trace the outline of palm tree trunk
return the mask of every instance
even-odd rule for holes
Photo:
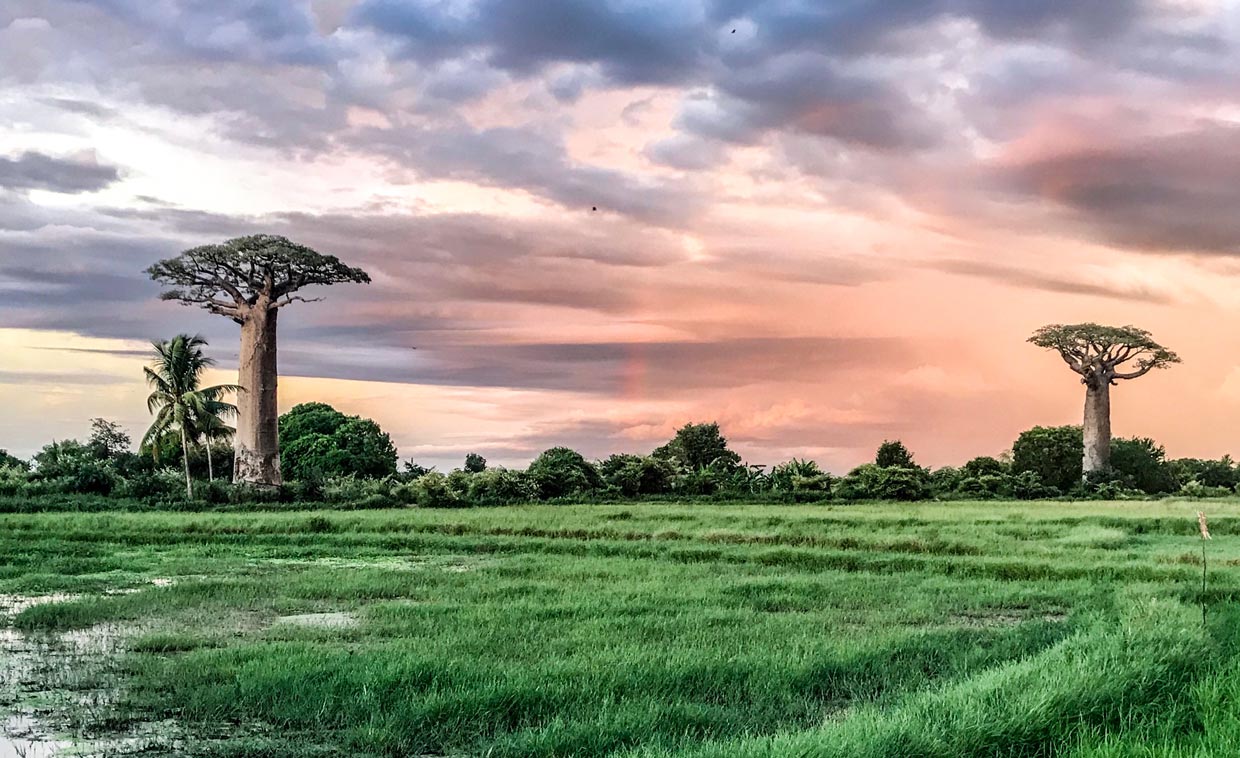
[[[214,482],[213,461],[211,447],[211,439],[208,437],[205,443],[208,467],[209,481]]]
[[[190,472],[188,453],[188,441],[183,423],[180,430],[182,443],[184,471],[186,480],[187,492],[187,498],[192,500],[193,496],[192,480]]]

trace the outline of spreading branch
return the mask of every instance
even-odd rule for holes
[[[1157,368],[1164,368],[1181,360],[1176,354],[1154,341],[1148,331],[1133,326],[1113,327],[1089,323],[1067,325],[1055,324],[1045,326],[1036,331],[1027,341],[1038,346],[1056,351],[1066,363],[1088,383],[1094,382],[1114,384],[1116,380],[1135,379]],[[1124,365],[1132,365],[1131,370],[1119,370]]]
[[[200,306],[211,312],[243,322],[255,307],[275,309],[297,302],[312,302],[322,298],[310,298],[293,294],[307,286],[323,286],[341,283],[370,283],[370,278],[363,270],[345,265],[335,256],[325,255],[278,235],[253,235],[232,239],[220,244],[192,248],[173,258],[158,262],[146,270],[152,279],[171,288],[162,294],[161,298]]]

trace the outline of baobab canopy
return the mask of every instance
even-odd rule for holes
[[[294,302],[311,300],[295,293],[307,286],[370,282],[370,278],[363,270],[343,264],[339,259],[275,235],[253,235],[187,250],[174,258],[158,262],[146,271],[154,280],[173,287],[162,294],[163,299],[198,305],[213,313],[226,316],[242,326],[239,365],[238,421],[235,442],[234,479],[264,485],[281,485],[277,417],[277,315],[280,309]]]
[[[1108,375],[1106,380],[1114,384],[1114,379],[1135,379],[1154,369],[1180,362],[1180,358],[1174,353],[1153,340],[1150,332],[1133,326],[1113,327],[1090,323],[1068,325],[1054,324],[1039,328],[1028,341],[1038,346],[1056,350],[1073,371],[1087,379],[1086,374]],[[1118,371],[1119,367],[1134,360],[1131,371]]]
[[[158,262],[146,270],[153,280],[175,287],[161,294],[162,299],[201,305],[212,312],[232,318],[240,323],[245,309],[263,299],[274,309],[306,298],[292,294],[306,286],[342,283],[370,283],[370,277],[361,269],[347,266],[334,256],[321,254],[282,236],[261,234],[231,239],[223,243],[192,248],[171,259]]]
[[[1106,469],[1109,465],[1111,436],[1110,413],[1110,388],[1117,380],[1139,378],[1155,368],[1162,368],[1181,361],[1177,355],[1153,340],[1150,332],[1133,326],[1113,327],[1090,323],[1068,325],[1052,324],[1039,329],[1027,340],[1040,347],[1055,350],[1086,386],[1083,426],[1084,440],[1083,471],[1085,475]]]

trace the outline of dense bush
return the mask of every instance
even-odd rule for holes
[[[322,480],[343,476],[366,477],[384,477],[397,473],[397,453],[391,438],[372,420],[346,415],[323,403],[309,403],[296,406],[279,418],[281,464],[287,479]]]
[[[604,483],[622,495],[628,497],[665,494],[671,492],[676,474],[675,466],[671,461],[653,456],[643,456],[628,454],[615,454],[600,463],[599,468]]]
[[[912,454],[900,440],[886,440],[881,444],[876,453],[875,460],[876,465],[883,468],[904,468],[911,469],[916,467]]]
[[[1178,459],[1170,461],[1168,465],[1176,481],[1183,485],[1193,482],[1205,487],[1234,490],[1240,480],[1240,471],[1228,455],[1218,460]]]
[[[1084,449],[1082,427],[1076,426],[1046,427],[1036,426],[1019,435],[1012,448],[1012,471],[1017,474],[1024,472],[1034,472],[1044,484],[1066,492],[1078,487],[1082,480],[1082,461]]]
[[[915,468],[884,467],[876,464],[864,464],[853,470],[836,482],[833,492],[834,497],[843,500],[886,500],[909,501],[924,499],[928,495],[929,475],[925,469]]]
[[[770,487],[773,492],[783,494],[796,501],[810,501],[824,499],[830,497],[833,479],[828,473],[821,470],[817,463],[811,460],[794,460],[774,466],[769,476]]]
[[[541,453],[528,467],[527,472],[538,489],[540,497],[548,499],[586,495],[602,487],[602,479],[597,469],[578,452],[566,447],[555,447]]]
[[[465,497],[471,503],[481,505],[502,505],[535,501],[539,496],[539,488],[532,478],[522,471],[512,470],[500,467],[496,467],[470,474],[467,479]]]
[[[1178,489],[1179,483],[1172,468],[1167,462],[1164,448],[1148,438],[1139,438],[1129,439],[1117,438],[1112,441],[1110,466],[1125,487],[1138,490],[1148,494],[1157,494],[1174,492]]]
[[[28,471],[30,467],[30,463],[11,455],[5,449],[0,449],[0,469],[10,468],[15,469],[19,469],[23,471]]]
[[[654,457],[672,462],[678,468],[683,471],[696,471],[709,467],[730,467],[739,465],[741,459],[739,455],[728,448],[726,438],[722,435],[718,423],[701,423],[699,424],[687,424],[679,429],[670,441],[653,452]]]

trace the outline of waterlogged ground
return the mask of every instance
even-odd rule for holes
[[[1106,504],[956,504],[837,506],[630,505],[426,511],[194,514],[154,513],[0,515],[1,755],[404,756],[849,756],[1204,756],[1240,754],[1240,505],[1166,502]],[[1210,509],[1209,586],[1203,596],[1196,509]]]

